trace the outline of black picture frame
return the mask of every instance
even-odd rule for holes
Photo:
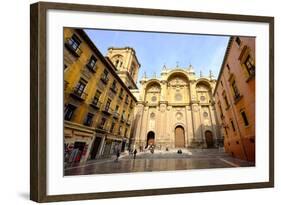
[[[109,198],[122,197],[129,197],[155,195],[216,191],[259,188],[274,187],[274,18],[265,16],[255,16],[227,14],[195,12],[149,9],[102,6],[92,5],[41,2],[30,5],[30,75],[31,79],[30,94],[30,184],[30,199],[37,202],[47,202],[60,201],[79,200]],[[46,28],[46,14],[49,9],[55,10],[74,11],[116,13],[142,15],[165,17],[175,17],[186,18],[209,19],[224,20],[235,21],[243,21],[266,23],[269,25],[269,122],[269,172],[269,181],[265,182],[219,185],[169,188],[138,190],[91,193],[82,194],[80,193],[65,195],[47,195],[46,189],[47,185],[47,171],[46,148],[47,128],[46,123],[47,109],[46,50],[46,41],[47,37]]]

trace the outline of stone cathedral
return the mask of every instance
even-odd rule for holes
[[[186,68],[175,68],[169,69],[164,66],[159,78],[155,76],[151,78],[143,77],[140,82],[141,86],[139,90],[132,91],[138,100],[134,115],[134,125],[132,135],[134,143],[136,148],[146,148],[150,145],[155,145],[156,149],[191,148],[208,148],[217,147],[220,140],[220,135],[212,93],[215,87],[216,81],[210,71],[209,77],[203,77],[200,73],[200,77],[196,77],[193,67],[191,65]]]
[[[169,69],[164,66],[159,78],[155,76],[150,78],[144,75],[140,81],[140,88],[136,87],[140,66],[134,49],[127,47],[123,48],[109,48],[107,55],[112,62],[116,67],[118,74],[137,99],[137,105],[135,106],[131,132],[130,137],[130,146],[144,149],[153,144],[158,149],[189,148],[208,148],[217,147],[220,140],[220,134],[215,109],[214,102],[212,94],[216,84],[211,71],[208,77],[201,76],[197,77],[192,66],[185,68],[176,67]]]

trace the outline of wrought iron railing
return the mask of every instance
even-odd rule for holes
[[[82,50],[80,49],[78,44],[71,38],[67,38],[65,44],[66,48],[74,55],[77,57],[81,56],[82,52]]]
[[[101,105],[101,102],[97,101],[99,100],[94,99],[93,100],[90,105],[91,106],[94,108],[99,109],[100,109]]]
[[[115,118],[119,118],[120,114],[116,111],[113,112],[113,117]]]
[[[78,87],[74,87],[73,89],[72,87],[71,93],[70,93],[72,97],[73,97],[79,100],[84,101],[88,95],[87,93],[82,90],[81,91]]]

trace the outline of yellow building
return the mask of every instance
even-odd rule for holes
[[[124,151],[130,144],[131,125],[133,114],[133,110],[137,99],[133,96],[128,87],[132,88],[136,88],[136,83],[138,72],[140,66],[135,55],[135,51],[130,48],[123,48],[125,54],[120,54],[109,52],[114,50],[112,47],[109,51],[108,57],[104,57],[82,29],[65,28],[64,31],[64,135],[65,157],[65,162],[84,162],[88,160],[113,156],[117,151]],[[116,67],[112,62],[119,63],[121,60],[124,64],[120,66],[120,64]],[[117,62],[118,56],[120,60]]]

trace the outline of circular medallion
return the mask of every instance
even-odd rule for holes
[[[154,119],[155,117],[155,113],[151,113],[150,116],[151,119]]]
[[[181,120],[183,116],[184,115],[180,112],[177,112],[176,114],[176,118],[177,120]]]
[[[175,96],[175,100],[177,101],[181,101],[182,99],[182,95],[180,93],[176,93]]]
[[[201,96],[200,99],[201,101],[205,101],[206,97],[205,99],[205,96]]]
[[[153,102],[157,101],[157,97],[156,96],[152,96],[151,99],[152,103]]]
[[[207,118],[208,117],[208,113],[206,112],[204,112],[203,115],[203,117]]]

